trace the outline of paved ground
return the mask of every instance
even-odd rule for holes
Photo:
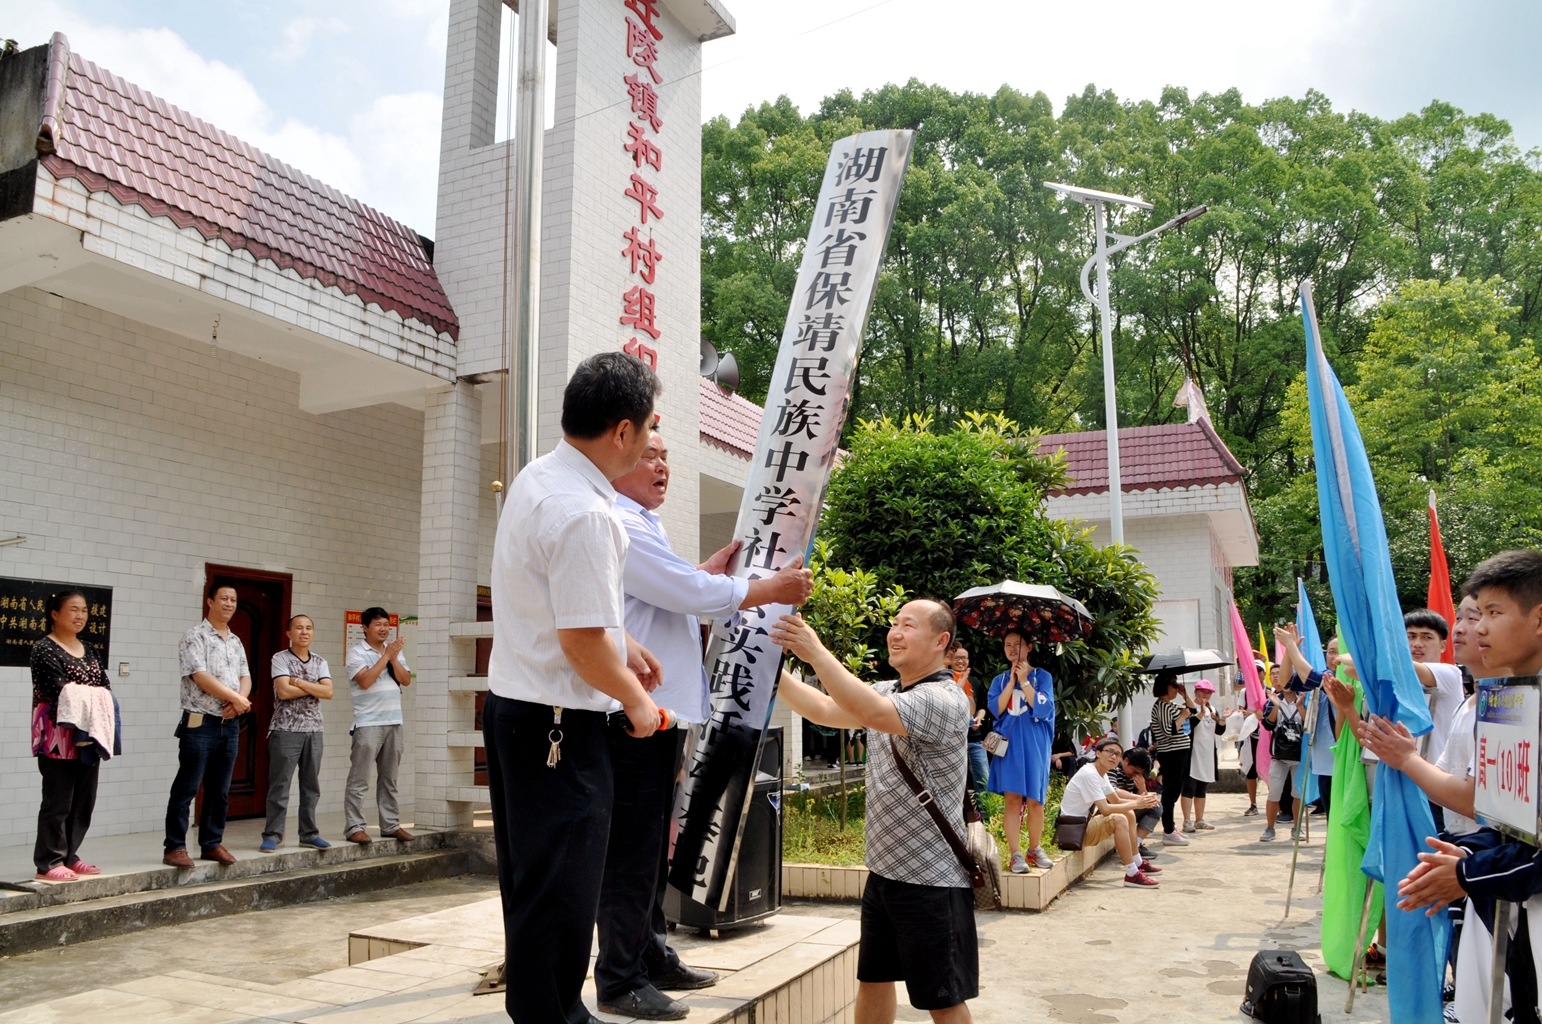
[[[355,929],[483,900],[497,894],[496,878],[467,875],[282,909],[224,917],[75,944],[56,950],[43,950],[0,959],[0,1008],[12,1009],[101,987],[181,971],[191,971],[273,985],[348,966],[348,934]]]
[[[1261,818],[1244,818],[1245,796],[1218,795],[1208,816],[1219,828],[1159,857],[1164,883],[1158,891],[1126,889],[1113,858],[1044,913],[980,913],[982,992],[973,1007],[976,1019],[987,1024],[1047,1021],[1068,1024],[1245,1020],[1238,1011],[1248,964],[1259,948],[1296,948],[1319,972],[1320,1007],[1325,1024],[1388,1021],[1384,988],[1357,998],[1354,1014],[1343,1014],[1346,985],[1322,972],[1316,947],[1320,898],[1315,895],[1321,836],[1303,848],[1290,920],[1282,922],[1291,855],[1289,843],[1260,844]],[[419,884],[375,894],[177,926],[13,957],[0,963],[0,1008],[16,1008],[111,984],[184,970],[272,985],[340,968],[347,962],[347,933],[362,926],[405,918],[486,898],[497,890],[492,879],[472,877]],[[855,917],[856,905],[795,900],[785,912],[826,917]],[[901,998],[900,1020],[921,1021],[929,1017],[908,1007]],[[403,1006],[397,1021],[414,1019]]]

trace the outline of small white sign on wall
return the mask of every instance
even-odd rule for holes
[[[1533,676],[1479,681],[1476,743],[1473,768],[1475,785],[1474,800],[1476,818],[1483,824],[1536,845],[1538,836],[1539,726],[1542,722],[1542,680]]]

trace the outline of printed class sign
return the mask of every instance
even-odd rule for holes
[[[109,648],[112,598],[112,588],[87,586],[64,582],[0,577],[0,666],[29,666],[32,646],[50,632],[51,624],[46,609],[47,597],[64,590],[79,590],[86,596],[89,618],[80,638],[98,650],[105,661]]]
[[[767,577],[810,549],[846,414],[857,360],[913,141],[913,131],[873,131],[839,140],[832,148],[785,325],[735,533],[741,545],[734,574],[752,579]],[[792,608],[774,604],[744,612],[715,626],[705,659],[712,695],[712,717],[702,726],[676,809],[678,827],[669,882],[690,899],[725,909],[762,745],[784,654],[769,638],[769,627]]]
[[[1474,803],[1479,822],[1536,846],[1539,832],[1538,789],[1539,726],[1542,721],[1542,679],[1533,676],[1479,681],[1474,766]]]

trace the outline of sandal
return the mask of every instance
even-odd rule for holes
[[[99,875],[101,872],[97,866],[79,860],[74,864],[68,867],[78,875]]]
[[[61,864],[51,868],[46,872],[36,873],[35,879],[54,882],[65,882],[77,880],[78,876],[75,872]]]

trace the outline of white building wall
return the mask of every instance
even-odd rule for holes
[[[177,641],[200,618],[206,562],[292,573],[294,611],[314,616],[317,648],[332,664],[339,696],[324,706],[327,732],[321,810],[340,810],[348,760],[351,707],[343,677],[343,612],[378,604],[405,615],[416,614],[423,415],[393,404],[313,417],[300,411],[298,375],[31,288],[0,294],[0,535],[26,534],[26,544],[0,548],[0,575],[114,587],[110,679],[122,706],[124,754],[104,765],[92,832],[101,835],[156,829],[163,819],[178,746],[172,734],[179,703]],[[26,668],[0,668],[0,804],[0,845],[31,841],[37,814],[37,770],[30,753],[30,676]],[[414,802],[415,687],[404,693],[407,742],[400,780],[403,804]],[[121,661],[132,663],[129,678],[116,676]]]

